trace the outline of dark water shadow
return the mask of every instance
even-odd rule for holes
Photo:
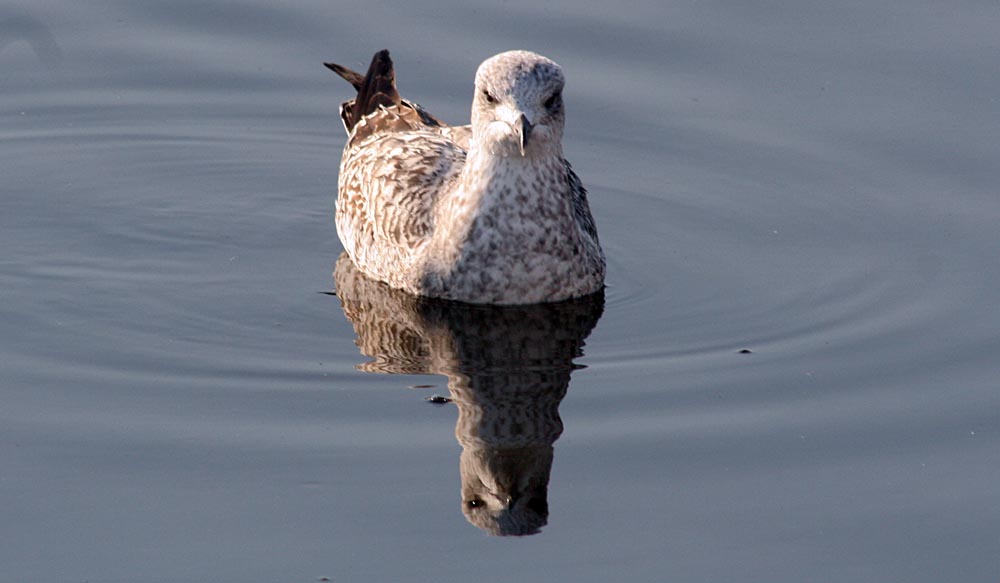
[[[13,10],[0,8],[0,54],[7,46],[17,42],[25,42],[30,46],[41,63],[50,68],[54,68],[62,64],[63,54],[51,30],[38,19],[28,14]]]
[[[337,293],[346,316],[354,328],[361,353],[373,359],[357,368],[373,373],[446,375],[451,398],[459,409],[455,435],[463,450],[460,461],[462,510],[468,521],[492,535],[520,536],[538,533],[548,520],[547,490],[553,458],[553,445],[564,429],[557,407],[567,392],[575,358],[581,356],[585,340],[603,313],[604,292],[579,299],[555,303],[520,306],[480,306],[417,297],[394,290],[359,273],[345,254],[337,262],[334,274]]]

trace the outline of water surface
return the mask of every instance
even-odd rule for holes
[[[989,3],[882,2],[644,3],[366,3],[364,10],[322,2],[15,2],[0,8],[0,495],[0,579],[15,581],[468,581],[996,581],[1000,574],[1000,395],[997,390],[1000,317],[1000,145],[999,12]],[[467,121],[474,69],[485,57],[510,48],[534,49],[560,62],[568,75],[566,153],[585,183],[610,263],[605,297],[569,310],[483,313],[416,304],[374,291],[336,297],[333,271],[341,251],[331,219],[343,136],[336,110],[351,88],[321,67],[325,59],[360,68],[381,47],[392,50],[401,92],[448,122]],[[519,491],[517,511],[496,511],[476,485]],[[435,393],[455,400],[441,406],[424,400]]]

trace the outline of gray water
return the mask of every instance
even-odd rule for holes
[[[0,582],[492,581],[996,582],[1000,577],[1000,10],[995,2],[587,2],[291,3],[13,0],[0,11]],[[331,60],[361,69],[381,47],[393,51],[400,91],[448,122],[467,122],[474,68],[491,54],[512,48],[534,49],[560,62],[568,76],[565,152],[586,185],[610,263],[605,298],[557,309],[486,312],[414,302],[332,271],[342,250],[331,219],[343,133],[336,111],[351,89],[320,65]],[[524,508],[484,515],[468,504],[469,490],[492,479],[522,489]],[[434,394],[454,399],[438,406],[424,400]]]

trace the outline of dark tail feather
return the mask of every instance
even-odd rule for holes
[[[358,73],[345,67],[331,63],[323,64],[349,82],[359,92],[353,104],[344,107],[342,114],[348,132],[363,117],[377,110],[379,106],[401,105],[401,98],[395,86],[394,69],[388,50],[383,50],[376,53],[373,58],[367,74],[363,77]]]
[[[326,67],[340,76],[351,84],[357,92],[360,90],[364,82],[365,77],[357,72],[337,64],[333,63],[323,63]]]
[[[361,88],[359,90],[356,102],[358,109],[358,113],[362,116],[372,113],[381,105],[385,106],[398,105],[402,102],[395,86],[395,79],[393,66],[388,50],[382,50],[375,54]]]

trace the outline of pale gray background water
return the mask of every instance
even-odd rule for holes
[[[994,1],[540,2],[177,2],[13,0],[0,9],[0,582],[131,582],[490,581],[996,582],[1000,577],[1000,7]],[[610,263],[607,304],[560,408],[565,430],[554,449],[547,527],[531,538],[491,538],[466,521],[460,509],[455,407],[428,405],[423,396],[447,390],[443,378],[368,374],[354,369],[363,358],[337,299],[326,294],[340,246],[331,220],[342,134],[336,110],[350,88],[319,65],[329,59],[360,68],[378,48],[392,49],[401,91],[449,122],[467,121],[472,76],[480,60],[509,47],[533,49],[561,62],[568,78],[566,152],[587,185]]]

